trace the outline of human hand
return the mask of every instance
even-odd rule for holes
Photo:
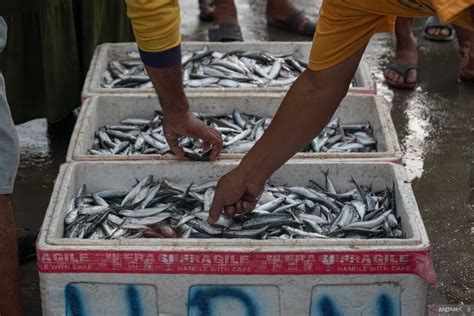
[[[223,147],[223,141],[220,132],[208,126],[200,120],[194,117],[188,112],[183,112],[179,113],[163,113],[163,129],[164,135],[170,147],[174,154],[181,158],[185,158],[185,153],[179,142],[179,138],[185,136],[197,139],[201,139],[203,142],[203,149],[208,150],[212,148],[209,158],[211,161],[216,159]]]
[[[249,180],[248,173],[244,172],[239,166],[221,177],[217,184],[213,200],[209,212],[208,223],[211,224],[215,223],[218,219],[223,209],[226,217],[231,218],[238,214],[245,214],[251,212],[255,207],[264,189],[264,184]]]

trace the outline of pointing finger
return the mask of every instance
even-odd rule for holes
[[[207,221],[210,224],[214,224],[218,219],[221,213],[224,206],[224,205],[220,197],[220,193],[217,188],[209,211],[209,215]]]
[[[220,150],[218,147],[213,146],[212,149],[212,150],[209,156],[209,160],[212,161],[216,160],[220,153],[221,148]]]
[[[213,160],[217,159],[217,158],[221,151],[223,147],[223,144],[222,139],[220,134],[216,134],[218,135],[214,135],[214,139],[209,142],[212,144],[212,151],[209,157],[209,160],[213,161]]]
[[[178,137],[176,134],[172,133],[166,133],[165,131],[165,137],[172,152],[177,156],[184,159],[185,155],[183,148],[180,146],[179,142]]]
[[[185,153],[183,149],[180,145],[173,145],[169,144],[170,146],[171,151],[178,157],[181,158],[185,158]]]

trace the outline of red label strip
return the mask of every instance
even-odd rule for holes
[[[428,251],[373,252],[259,252],[252,253],[240,252],[196,252],[126,251],[90,251],[43,250],[37,249],[38,270],[43,273],[129,273],[146,274],[150,273],[165,274],[245,274],[264,275],[281,274],[285,275],[354,274],[416,274],[429,283],[436,283],[436,277],[431,258]]]

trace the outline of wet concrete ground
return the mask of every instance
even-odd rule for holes
[[[433,43],[422,39],[420,35],[422,20],[417,20],[416,27],[420,45],[419,54],[419,88],[413,92],[393,92],[383,84],[382,67],[392,59],[393,36],[389,34],[378,34],[371,42],[365,56],[372,68],[379,92],[393,103],[392,115],[405,156],[405,162],[420,210],[432,244],[432,254],[439,280],[437,287],[430,287],[427,303],[474,304],[473,252],[474,230],[474,178],[472,167],[474,148],[474,86],[457,83],[459,64],[456,43],[447,44]],[[37,227],[41,225],[59,166],[64,160],[74,120],[68,120],[62,124],[48,127],[44,120],[36,120],[18,126],[21,145],[21,162],[14,195],[15,218],[18,226]],[[265,8],[259,0],[239,0],[239,17],[245,40],[309,40],[303,37],[276,30],[267,29],[265,21]],[[23,305],[26,315],[40,315],[41,311],[38,278],[34,262],[22,266]],[[183,40],[206,40],[206,25],[197,20],[197,0],[180,1],[184,12],[182,19]],[[306,0],[305,5],[306,11],[317,14],[314,0]]]

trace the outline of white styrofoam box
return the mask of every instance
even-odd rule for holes
[[[83,87],[82,98],[84,99],[94,95],[101,95],[130,94],[142,93],[149,94],[155,92],[153,88],[144,89],[136,88],[105,88],[101,86],[104,72],[107,68],[111,60],[126,59],[129,52],[138,52],[136,43],[132,42],[108,44],[107,43],[97,46]],[[212,50],[216,50],[225,52],[238,50],[245,51],[265,51],[271,53],[285,53],[292,52],[296,57],[304,60],[308,60],[311,46],[311,42],[244,42],[222,43],[200,42],[182,42],[181,47],[182,51],[192,51],[201,50],[206,47]],[[365,94],[376,94],[376,87],[369,66],[362,60],[354,77],[356,83],[350,89],[350,93]],[[248,93],[267,94],[276,93],[282,97],[282,93],[286,92],[289,87],[240,88],[225,88],[211,87],[209,88],[185,88],[185,93],[206,93],[210,92],[229,93]]]
[[[259,315],[257,316],[292,315],[319,316],[323,315],[398,316],[404,315],[417,316],[424,315],[426,288],[425,282],[415,275],[405,274],[365,275],[294,275],[290,276],[274,275],[259,276],[251,275],[220,275],[190,274],[186,275],[162,274],[132,274],[110,273],[106,274],[86,273],[39,273],[43,316],[73,316],[77,315],[98,316],[126,315],[149,316],[201,316],[206,315],[225,316]]]
[[[230,315],[322,315],[324,311],[349,315],[423,315],[426,292],[426,280],[433,279],[428,253],[430,245],[416,202],[402,166],[392,163],[331,161],[312,161],[295,159],[286,164],[273,175],[270,181],[277,185],[307,185],[310,178],[321,183],[325,180],[322,171],[328,170],[336,189],[341,191],[353,189],[349,180],[352,175],[360,184],[372,184],[375,191],[395,184],[397,210],[406,239],[247,240],[243,239],[156,239],[86,240],[62,238],[64,228],[63,223],[68,202],[84,182],[89,192],[107,189],[128,189],[136,180],[152,173],[156,179],[167,179],[181,183],[198,183],[217,178],[237,165],[237,161],[223,160],[211,164],[171,161],[145,162],[73,162],[62,165],[37,243],[38,269],[40,273],[43,315],[76,315],[72,311],[84,311],[84,315],[116,315],[103,309],[107,306],[133,311],[138,315],[222,315],[224,310]]]
[[[70,142],[66,161],[76,161],[91,160],[95,161],[108,160],[178,159],[172,154],[162,155],[157,154],[149,155],[89,155],[88,150],[93,144],[95,131],[105,125],[111,125],[118,124],[121,119],[132,117],[150,119],[154,116],[154,111],[159,109],[159,101],[154,95],[143,96],[103,96],[90,98],[84,102]],[[401,162],[402,154],[395,129],[385,101],[382,97],[369,95],[348,95],[342,102],[335,114],[344,124],[370,122],[374,132],[374,136],[377,141],[377,152],[331,153],[297,153],[294,158],[330,158],[335,159],[344,158],[367,159]],[[231,113],[235,109],[248,114],[271,117],[276,113],[281,101],[279,97],[261,96],[246,97],[238,96],[190,96],[188,99],[191,111],[218,115]],[[221,153],[220,159],[240,159],[244,154]]]

